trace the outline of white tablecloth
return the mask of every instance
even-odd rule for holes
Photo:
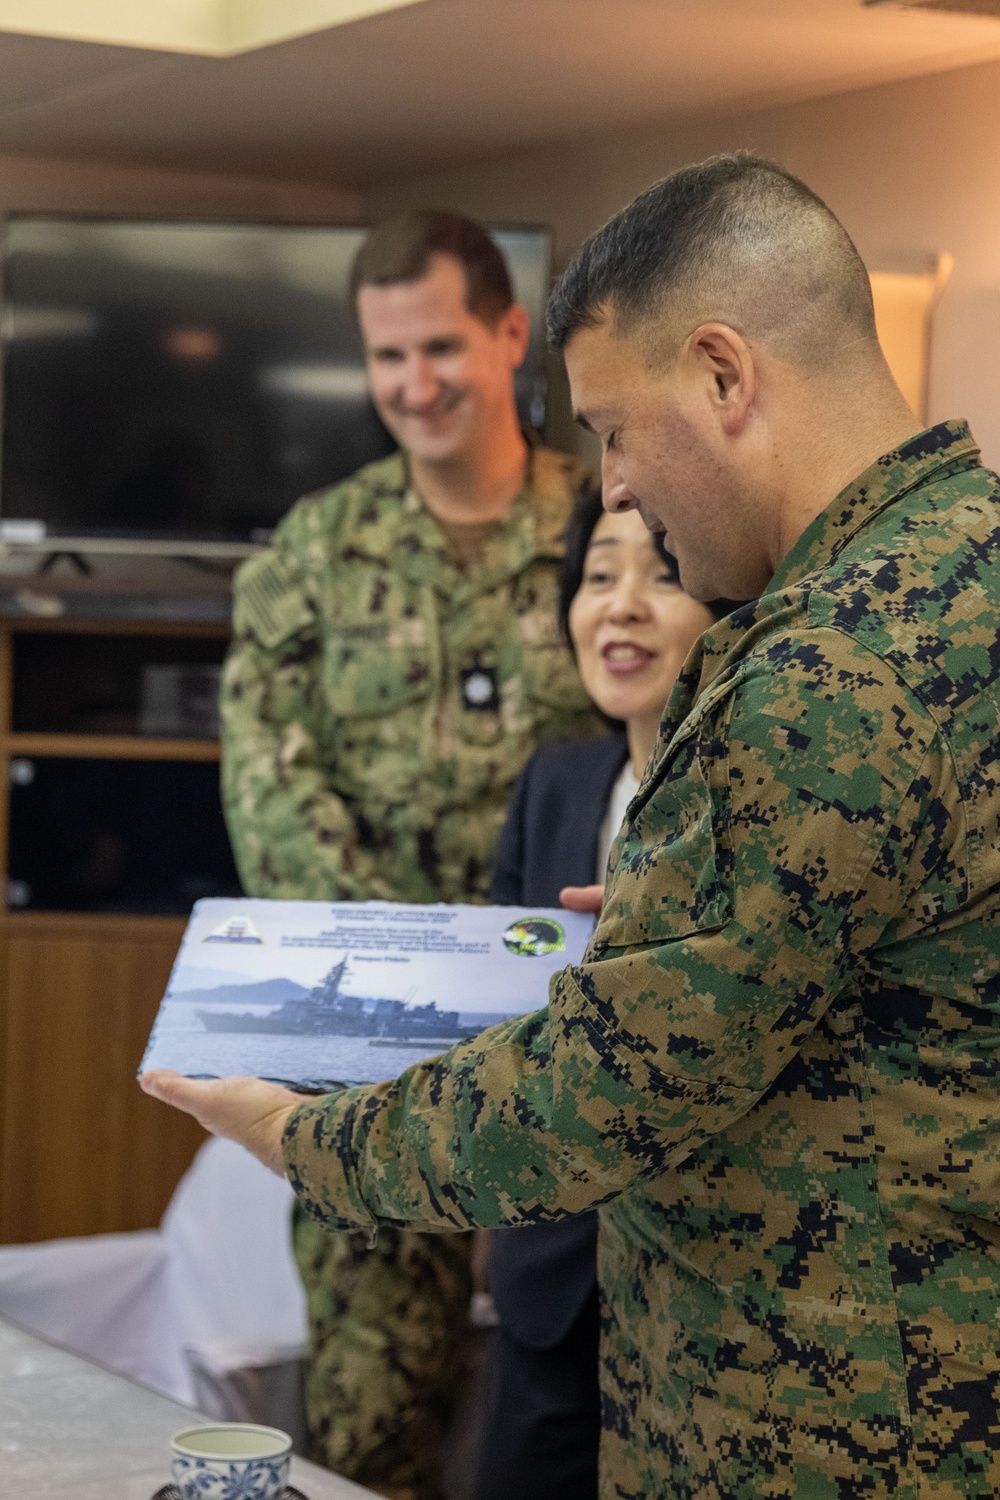
[[[172,1433],[199,1420],[190,1409],[7,1324],[0,1322],[0,1500],[148,1500],[169,1478],[169,1439]],[[371,1492],[293,1456],[291,1482],[312,1500],[371,1500]]]

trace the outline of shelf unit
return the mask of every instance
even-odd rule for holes
[[[194,1121],[146,1097],[134,1079],[185,924],[184,917],[91,912],[5,911],[0,914],[0,1242],[9,1243],[154,1227],[204,1135]],[[10,761],[20,757],[176,762],[218,761],[217,741],[145,737],[138,734],[60,733],[13,729],[15,645],[19,634],[117,637],[224,642],[229,627],[217,622],[0,617],[0,871],[7,872],[10,819]]]
[[[31,755],[67,758],[179,760],[190,761],[216,761],[220,758],[216,742],[133,736],[84,735],[49,733],[8,732],[3,739],[7,756]]]

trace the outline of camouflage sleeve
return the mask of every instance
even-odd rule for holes
[[[657,1175],[748,1111],[782,1070],[876,945],[961,813],[953,773],[928,716],[884,663],[836,631],[814,629],[744,663],[736,677],[712,687],[655,760],[612,857],[614,870],[600,924],[583,963],[555,976],[547,1010],[506,1023],[389,1083],[302,1106],[291,1118],[284,1139],[288,1175],[308,1212],[328,1223],[376,1228],[379,1221],[413,1222],[431,1230],[539,1222],[606,1203],[645,1177]]]
[[[227,825],[244,890],[258,897],[312,899],[369,899],[389,896],[358,844],[354,822],[342,799],[330,790],[318,751],[319,720],[318,681],[319,642],[311,602],[292,547],[280,531],[277,545],[244,565],[237,577],[234,602],[234,637],[223,671],[221,696],[222,792]]]

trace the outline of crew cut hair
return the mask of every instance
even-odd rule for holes
[[[844,228],[818,196],[800,180],[769,160],[746,152],[715,156],[677,171],[643,192],[592,236],[574,256],[552,294],[547,309],[547,333],[552,347],[562,350],[579,329],[598,326],[610,315],[622,333],[651,332],[663,344],[685,337],[700,321],[723,321],[746,337],[768,340],[788,359],[808,363],[835,355],[837,348],[876,340],[871,288],[863,262]]]
[[[372,228],[354,258],[350,276],[351,303],[356,306],[357,295],[362,286],[385,286],[418,281],[427,273],[433,255],[451,256],[461,264],[465,276],[467,310],[490,327],[512,306],[514,298],[510,273],[504,255],[484,228],[469,217],[443,210],[416,210],[388,219]]]

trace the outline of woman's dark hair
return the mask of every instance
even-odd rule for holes
[[[582,584],[586,557],[593,533],[603,512],[602,498],[600,485],[590,481],[581,492],[565,531],[565,554],[560,574],[559,593],[559,623],[566,639],[572,647],[569,626],[569,614],[572,603]],[[662,533],[652,533],[653,545],[667,568],[671,579],[680,584],[676,560],[666,551]],[[737,602],[719,598],[706,605],[718,621],[738,607]]]

